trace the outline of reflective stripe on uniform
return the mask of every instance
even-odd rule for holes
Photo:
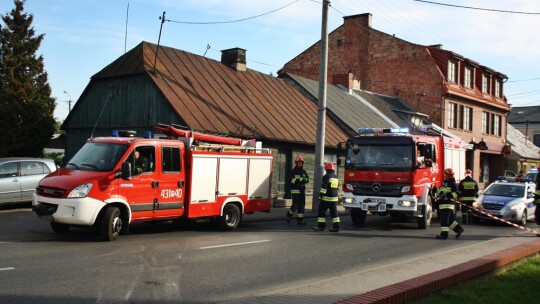
[[[340,221],[339,217],[337,218],[333,218],[332,221],[334,223],[339,223]]]
[[[321,197],[322,202],[323,201],[330,202],[338,202],[339,199],[336,197],[330,197],[325,196]]]
[[[439,205],[439,209],[449,209],[453,210],[455,206],[455,204],[451,203],[453,204],[441,204]]]
[[[324,217],[319,217],[318,219],[318,223],[325,223],[326,222],[326,218]]]
[[[462,201],[474,201],[472,202],[476,201],[476,198],[474,197],[460,197],[459,200]]]

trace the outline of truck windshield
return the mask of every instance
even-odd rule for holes
[[[412,170],[413,166],[413,149],[411,146],[399,145],[354,145],[349,147],[346,162],[347,168],[352,169],[394,169],[392,168],[403,170],[405,169]]]
[[[113,169],[127,149],[126,145],[119,144],[87,142],[66,165],[67,168],[85,171],[110,171]]]

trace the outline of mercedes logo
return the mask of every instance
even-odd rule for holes
[[[375,192],[377,192],[381,191],[382,188],[380,184],[378,183],[374,183],[372,186],[372,190]]]

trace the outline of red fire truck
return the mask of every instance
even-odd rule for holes
[[[260,211],[269,212],[271,205],[271,177],[273,162],[272,155],[268,149],[262,149],[259,142],[186,131],[170,126],[159,125],[155,128],[167,135],[166,139],[152,138],[151,134],[145,138],[133,137],[135,132],[121,132],[120,136],[91,138],[63,168],[43,178],[34,192],[32,207],[37,216],[48,220],[53,230],[58,233],[67,232],[70,227],[97,227],[105,240],[113,241],[121,234],[129,234],[129,224],[133,222],[169,220],[174,219],[215,218],[223,229],[233,230],[241,223],[242,215]]]
[[[359,129],[360,135],[349,139],[346,144],[346,155],[342,202],[344,207],[350,212],[353,223],[360,226],[364,224],[367,214],[388,215],[396,217],[416,217],[419,228],[425,229],[430,226],[433,212],[433,191],[442,184],[444,177],[443,173],[445,168],[451,167],[456,172],[456,176],[463,176],[465,168],[465,145],[463,141],[456,137],[443,136],[440,127],[436,132],[434,127],[420,127],[417,135],[409,134],[408,128],[384,129]]]

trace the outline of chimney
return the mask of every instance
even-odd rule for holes
[[[221,62],[237,71],[245,72],[247,68],[246,65],[246,49],[237,48],[233,48],[224,50],[222,50]]]
[[[368,13],[363,13],[365,14],[361,14],[349,16],[342,17],[344,18],[344,23],[351,22],[358,22],[357,24],[361,26],[363,26],[371,28],[372,26],[372,14]]]
[[[354,77],[354,74],[349,72],[350,73],[342,74],[334,74],[333,76],[332,83],[335,85],[341,85],[349,90],[349,94],[353,90],[360,90],[360,84],[359,80]]]

